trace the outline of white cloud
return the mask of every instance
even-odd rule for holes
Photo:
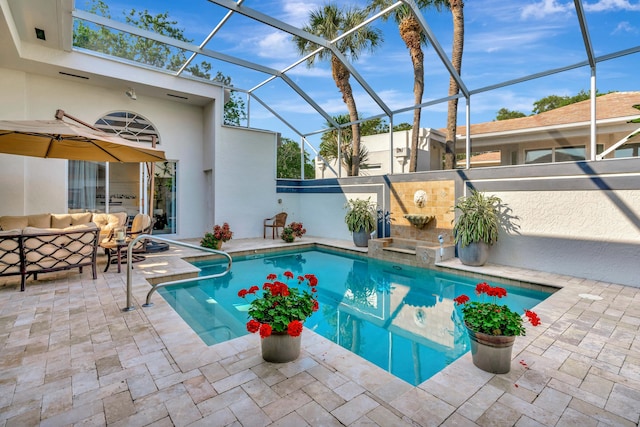
[[[285,16],[281,19],[293,26],[301,27],[309,21],[309,14],[311,10],[314,10],[319,7],[322,3],[321,1],[288,1],[286,0],[282,2],[282,9]]]
[[[621,21],[616,27],[611,34],[629,33],[633,34],[637,34],[639,31],[637,27],[633,26],[627,21]]]
[[[640,3],[636,2],[632,3],[628,0],[599,0],[593,3],[585,3],[584,6],[585,11],[597,12],[616,11],[622,10],[623,11],[640,11]]]
[[[562,3],[557,0],[542,0],[526,6],[522,9],[521,17],[525,19],[529,18],[540,19],[544,18],[550,15],[570,13],[574,8],[573,2]]]
[[[278,31],[274,31],[266,34],[263,34],[259,37],[254,39],[258,56],[267,58],[290,59],[289,64],[299,57],[289,34]]]

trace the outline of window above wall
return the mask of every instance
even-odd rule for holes
[[[549,148],[525,150],[525,164],[551,163],[558,162],[581,161],[586,159],[586,146],[575,146],[573,147],[565,147]]]

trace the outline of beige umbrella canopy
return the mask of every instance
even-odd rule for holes
[[[110,162],[153,162],[166,160],[164,152],[136,142],[132,142],[112,134],[96,130],[60,119],[50,120],[0,121],[0,153],[37,157]]]

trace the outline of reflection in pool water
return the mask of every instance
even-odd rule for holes
[[[410,383],[416,385],[424,381],[468,351],[468,341],[459,311],[454,305],[453,298],[461,294],[473,295],[478,280],[446,273],[422,269],[323,250],[309,250],[304,252],[268,254],[234,259],[231,275],[212,280],[197,281],[192,284],[165,288],[159,291],[201,338],[209,345],[247,334],[245,327],[247,321],[246,302],[237,296],[238,290],[255,284],[260,287],[269,273],[281,274],[288,269],[296,275],[311,273],[319,277],[318,294],[321,309],[305,322],[305,326]],[[509,295],[506,302],[512,309],[520,311],[534,306],[550,294],[502,285],[508,289]],[[203,269],[202,275],[213,273],[227,266],[210,261],[196,264]]]

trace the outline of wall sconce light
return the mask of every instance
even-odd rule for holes
[[[128,88],[125,92],[125,93],[130,99],[135,100],[137,99],[137,97],[134,89],[132,88]]]

